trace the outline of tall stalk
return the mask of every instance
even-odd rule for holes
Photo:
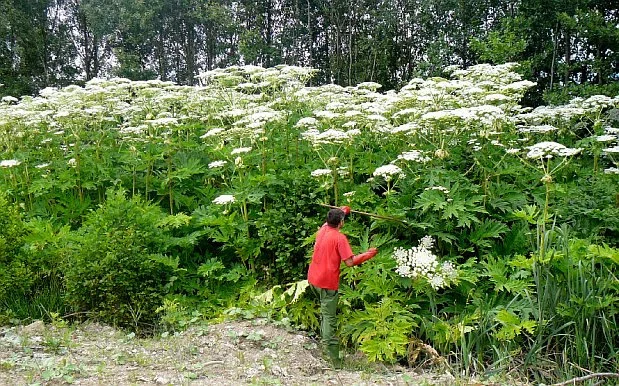
[[[332,169],[333,183],[334,205],[337,206],[338,204],[338,199],[339,195],[338,188],[338,171],[336,166],[335,165]]]
[[[550,191],[550,187],[551,181],[547,180],[548,181],[544,181],[545,189],[545,200],[544,207],[542,215],[541,224],[541,232],[539,244],[540,259],[543,261],[545,257],[546,247],[546,225],[548,218],[549,207]]]
[[[167,164],[167,175],[168,193],[170,209],[170,215],[173,215],[173,196],[172,163],[172,156],[171,151],[168,155],[166,162]]]

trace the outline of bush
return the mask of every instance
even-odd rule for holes
[[[25,292],[33,282],[32,273],[19,258],[19,253],[23,243],[23,239],[25,232],[25,227],[17,206],[8,202],[4,194],[0,194],[0,211],[3,215],[0,218],[0,307],[4,308],[11,292]]]
[[[103,321],[122,327],[129,327],[135,330],[144,331],[153,327],[156,317],[156,309],[161,305],[163,296],[168,292],[168,288],[176,268],[177,262],[161,254],[166,248],[169,235],[164,225],[166,216],[160,209],[137,198],[127,199],[122,191],[108,192],[107,202],[87,216],[83,226],[74,234],[74,245],[70,250],[65,269],[65,281],[68,302],[78,311],[87,311]]]
[[[0,211],[5,215],[0,218],[0,312],[10,315],[12,319],[22,320],[29,319],[40,319],[48,317],[51,312],[62,313],[66,310],[62,298],[63,289],[61,284],[62,276],[60,270],[61,251],[64,244],[62,236],[69,228],[56,229],[48,220],[37,220],[23,221],[18,206],[8,202],[4,195],[0,195]]]

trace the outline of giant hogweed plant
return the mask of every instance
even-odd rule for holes
[[[0,103],[0,141],[5,157],[0,163],[0,182],[9,200],[23,204],[26,216],[41,216],[78,229],[88,211],[105,202],[104,192],[112,185],[160,206],[167,213],[192,215],[189,223],[181,228],[192,235],[194,251],[179,248],[179,264],[191,286],[169,285],[178,295],[205,296],[221,280],[233,286],[239,282],[222,276],[226,269],[284,282],[295,282],[304,274],[305,245],[301,242],[323,221],[316,202],[345,203],[401,221],[361,221],[351,229],[353,235],[368,226],[375,235],[392,235],[403,248],[411,248],[425,234],[437,239],[437,253],[459,265],[460,282],[436,291],[430,286],[402,282],[386,254],[375,259],[381,272],[372,272],[372,265],[353,270],[345,313],[363,319],[364,331],[348,331],[348,340],[373,351],[373,359],[393,360],[402,356],[405,331],[418,324],[420,331],[408,331],[457,354],[471,366],[485,366],[491,345],[517,331],[515,344],[525,344],[529,329],[522,327],[531,318],[513,308],[524,296],[485,284],[473,291],[477,278],[495,278],[484,273],[517,254],[527,256],[548,250],[555,233],[546,227],[543,241],[526,242],[528,226],[549,225],[549,219],[561,222],[559,202],[553,199],[555,192],[574,190],[594,164],[599,184],[611,186],[616,175],[617,130],[604,122],[605,112],[618,105],[619,99],[606,97],[576,98],[569,105],[523,109],[518,102],[531,84],[513,71],[515,64],[446,69],[447,78],[413,79],[400,90],[380,92],[377,84],[368,83],[346,88],[334,85],[304,87],[314,70],[287,66],[267,70],[249,66],[215,70],[201,75],[201,87],[183,87],[160,81],[132,82],[124,79],[92,80],[84,86],[42,90],[40,96]],[[571,149],[586,148],[567,165],[554,169],[563,160],[549,153],[527,162],[540,165],[529,169],[514,156],[516,149],[534,150],[537,143],[552,142]],[[397,348],[378,344],[387,331],[372,318],[389,311],[406,316],[399,325]],[[599,225],[597,210],[608,212],[607,200],[593,200],[585,214]],[[292,222],[280,239],[277,226],[269,221]],[[389,301],[362,291],[364,281]],[[411,319],[401,312],[416,305],[423,307]],[[296,314],[299,321],[309,305]],[[505,326],[505,334],[494,334]]]

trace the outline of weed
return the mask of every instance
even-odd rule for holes
[[[0,370],[7,371],[12,369],[15,367],[15,363],[8,361],[3,361],[5,360],[1,361],[0,362]]]
[[[265,338],[265,332],[262,330],[258,330],[256,331],[252,330],[251,332],[247,334],[246,339],[255,342],[259,342],[264,340]]]
[[[77,365],[64,360],[59,363],[50,365],[42,371],[40,375],[43,380],[47,382],[54,381],[59,381],[65,382],[70,384],[74,382],[74,377],[82,373],[83,369]]]

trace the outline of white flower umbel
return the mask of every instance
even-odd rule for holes
[[[9,160],[4,160],[0,161],[0,167],[9,168],[20,165],[21,163],[21,161],[13,159]]]
[[[405,176],[401,168],[397,166],[392,164],[387,164],[389,165],[384,165],[377,168],[373,173],[373,177],[381,177],[387,181],[391,181],[395,177],[401,177]]]
[[[619,174],[619,168],[613,167],[612,167],[604,170],[604,173],[607,174]]]
[[[319,130],[311,129],[301,134],[302,138],[310,141],[315,146],[325,144],[340,144],[350,139],[352,135],[347,132],[335,129],[329,129],[323,132],[319,132]]]
[[[431,186],[433,187],[428,187],[424,188],[424,191],[431,190],[437,190],[442,192],[445,194],[449,194],[450,192],[451,191],[447,188],[442,186]]]
[[[317,126],[318,122],[315,118],[311,117],[305,117],[301,119],[296,123],[295,127],[302,128],[314,128]]]
[[[406,176],[400,167],[392,164],[388,164],[377,168],[373,173],[372,179],[376,177],[375,181],[382,185],[383,181],[386,185],[386,190],[383,194],[387,196],[391,194],[393,189],[398,181]]]
[[[222,160],[218,160],[216,161],[210,162],[208,165],[209,169],[219,168],[224,166],[227,162],[228,161]]]
[[[401,160],[408,161],[423,163],[427,162],[431,160],[431,158],[427,156],[425,152],[417,150],[413,150],[409,151],[406,151],[396,157]]]
[[[551,158],[554,156],[567,157],[575,155],[582,151],[582,148],[568,148],[561,144],[554,142],[542,142],[528,147],[529,151],[526,156],[526,157],[530,159]]]
[[[212,202],[217,205],[224,205],[233,203],[236,201],[234,195],[221,195],[217,197],[212,201]]]
[[[458,274],[457,269],[453,263],[447,262],[439,263],[438,258],[431,250],[434,244],[434,239],[430,236],[424,236],[420,241],[418,246],[408,249],[398,247],[394,249],[393,256],[397,263],[396,271],[400,276],[425,280],[435,290],[446,287],[457,278]]]
[[[519,128],[518,131],[522,133],[546,133],[556,131],[558,130],[558,128],[554,126],[550,125],[533,125],[531,126],[524,126]]]
[[[331,175],[332,172],[331,169],[317,169],[311,172],[311,174],[312,177],[319,177],[327,175]]]
[[[446,286],[446,282],[444,277],[440,275],[430,275],[432,274],[428,275],[428,282],[431,286],[432,288],[436,290],[442,288]]]
[[[399,263],[396,272],[403,276],[409,277],[413,279],[422,276],[427,277],[428,274],[434,272],[438,266],[437,257],[428,249],[421,246],[406,249],[399,247],[394,249],[393,257]]]
[[[619,168],[607,168],[609,169],[604,169],[604,173],[607,174],[619,174]]]
[[[239,148],[236,148],[231,151],[231,155],[241,154],[242,153],[246,153],[252,150],[252,148],[250,147],[243,147]]]
[[[12,96],[5,96],[3,97],[2,97],[1,101],[8,104],[9,103],[17,102],[20,101],[16,98]]]
[[[434,239],[430,236],[427,235],[423,237],[422,238],[419,242],[419,246],[420,246],[427,249],[432,249],[432,248],[434,245]]]
[[[609,154],[615,154],[619,153],[619,145],[616,146],[604,149],[603,150],[604,153]]]
[[[212,128],[200,137],[202,139],[203,139],[215,136],[225,131],[225,129],[223,128]]]

